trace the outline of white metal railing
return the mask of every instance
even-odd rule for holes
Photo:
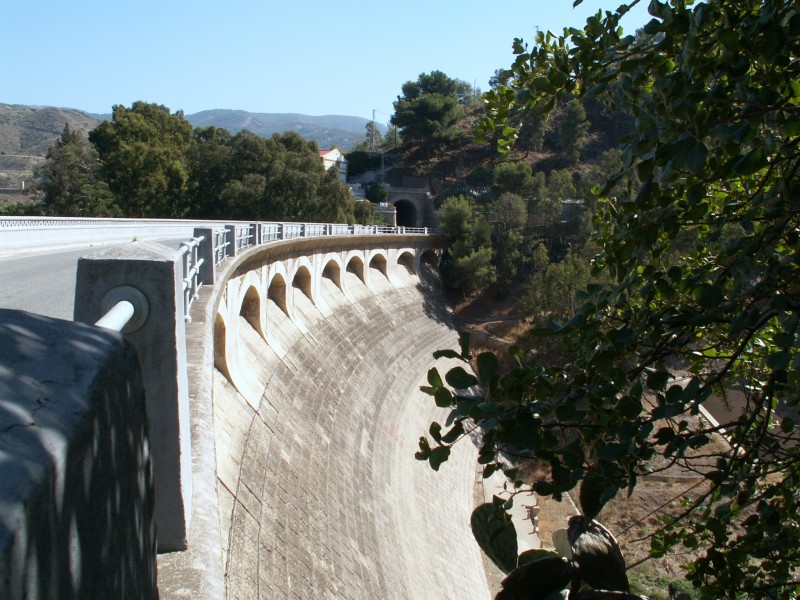
[[[255,236],[254,234],[255,228],[248,224],[237,224],[234,226],[235,236],[234,234],[236,252],[255,244]]]
[[[304,224],[303,235],[305,237],[317,237],[324,236],[328,234],[328,224]]]
[[[204,282],[200,272],[204,261],[199,248],[204,244],[213,244],[206,258],[213,258],[213,268],[217,267],[227,258],[246,248],[259,244],[307,237],[373,235],[416,234],[428,235],[440,233],[440,229],[315,223],[279,222],[245,222],[203,221],[172,219],[143,219],[59,217],[2,217],[0,221],[0,248],[23,248],[76,241],[97,241],[131,235],[140,239],[157,236],[190,236],[193,228],[212,229],[211,239],[206,240],[203,236],[191,238],[181,244],[184,318],[190,322],[189,310]],[[147,316],[146,300],[138,290],[126,287],[124,293],[104,303],[106,313],[96,324],[125,332],[132,331],[141,326],[140,320]]]
[[[227,258],[229,254],[228,248],[230,244],[228,240],[228,230],[223,228],[214,231],[213,249],[214,263],[215,267],[219,266],[225,258]]]
[[[279,240],[281,239],[281,223],[258,223],[257,226],[260,232],[258,238],[263,243]]]
[[[435,234],[440,233],[440,229],[396,226],[374,226],[335,224],[280,222],[233,223],[222,226],[206,222],[212,226],[212,235],[209,242],[213,244],[210,255],[216,268],[227,258],[250,246],[278,241],[309,237],[356,235]],[[183,303],[184,318],[186,322],[191,322],[190,309],[203,283],[200,277],[200,268],[205,261],[199,256],[200,245],[206,241],[203,235],[180,244],[182,257]]]
[[[202,282],[199,277],[199,271],[204,261],[199,255],[199,245],[205,240],[205,236],[199,236],[185,242],[181,242],[180,247],[182,259],[183,312],[184,319],[187,323],[191,321],[190,310],[192,303],[197,299]]]
[[[49,228],[78,227],[82,228],[91,227],[117,227],[134,225],[138,227],[171,227],[177,225],[184,225],[191,226],[199,222],[195,220],[169,219],[104,218],[72,217],[15,217],[8,216],[0,218],[0,229],[25,228]]]
[[[292,239],[303,236],[303,224],[299,223],[282,223],[281,226],[282,235],[281,239],[287,240]]]

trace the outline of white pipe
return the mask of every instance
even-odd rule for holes
[[[96,326],[105,328],[120,332],[128,323],[132,318],[135,312],[135,308],[133,304],[126,300],[121,300],[114,305],[104,316],[95,323]]]

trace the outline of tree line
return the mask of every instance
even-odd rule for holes
[[[245,130],[234,135],[217,127],[193,128],[180,112],[172,113],[164,106],[136,101],[130,108],[115,105],[111,120],[103,122],[86,136],[67,127],[48,152],[44,166],[39,170],[34,194],[40,201],[32,205],[16,205],[6,212],[63,216],[84,216],[307,221],[369,224],[376,218],[370,202],[356,202],[347,186],[341,182],[335,169],[325,172],[315,142],[306,141],[297,133],[276,134],[267,140]]]

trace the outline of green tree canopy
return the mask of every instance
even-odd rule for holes
[[[230,218],[244,220],[276,220],[353,223],[355,219],[354,210],[355,202],[348,187],[340,181],[336,172],[326,173],[319,157],[317,144],[305,140],[297,133],[276,134],[267,140],[245,130],[231,136],[223,129],[209,128],[195,130],[192,144],[187,153],[192,177],[191,215],[200,218]]]
[[[187,151],[187,159],[190,175],[189,197],[190,196],[188,216],[199,218],[237,218],[235,212],[230,212],[232,208],[223,197],[223,191],[231,173],[232,150],[230,145],[231,135],[227,130],[214,127],[194,129],[191,144]]]
[[[651,19],[641,36],[626,35],[619,24],[633,2],[589,18],[583,29],[569,28],[561,36],[540,32],[532,48],[516,39],[512,80],[488,93],[483,133],[494,137],[522,111],[547,117],[557,102],[587,95],[611,107],[621,104],[635,115],[635,130],[622,147],[622,170],[608,178],[596,216],[597,269],[605,272],[611,283],[589,286],[573,316],[543,332],[562,341],[565,360],[551,365],[545,356],[516,356],[518,368],[501,377],[492,359],[478,356],[478,376],[488,395],[478,402],[460,396],[434,375],[428,377],[438,405],[451,404],[454,428],[468,417],[485,428],[479,459],[489,473],[504,466],[497,460],[502,450],[541,461],[550,468],[533,486],[540,494],[557,496],[579,485],[583,512],[594,518],[607,500],[622,490],[635,496],[640,478],[677,464],[703,480],[680,509],[648,532],[654,559],[675,548],[697,554],[687,567],[687,576],[705,598],[789,598],[800,592],[800,428],[796,424],[800,394],[800,207],[797,189],[800,184],[800,14],[795,4],[779,0],[708,0],[701,2],[651,0]],[[728,397],[735,389],[742,399],[731,415],[719,414],[720,423],[699,419],[700,406],[713,395]],[[418,458],[439,461],[456,435],[436,430],[434,445],[422,444]],[[631,173],[642,183],[634,197],[614,198],[608,190]],[[728,447],[711,444],[722,433]],[[456,388],[467,381],[450,376]]]
[[[525,200],[520,196],[509,192],[505,192],[492,202],[490,216],[492,222],[499,228],[504,231],[523,228],[527,222],[527,206]]]
[[[464,94],[464,83],[450,78],[441,71],[433,71],[429,74],[421,73],[416,82],[409,81],[402,85],[402,94],[394,103],[395,114],[391,117],[391,124],[399,128],[404,140],[420,144],[431,152],[446,144],[453,143],[464,135],[457,125],[465,113],[459,93]]]
[[[60,137],[48,151],[45,164],[39,174],[41,181],[38,187],[43,194],[43,212],[48,215],[63,216],[118,216],[122,213],[114,201],[108,186],[99,176],[100,164],[97,153],[89,143],[82,132],[71,130],[67,124]]]
[[[568,102],[559,116],[557,131],[557,146],[560,154],[571,163],[577,162],[581,152],[586,143],[586,137],[590,124],[587,120],[586,112],[580,100],[574,98]],[[532,116],[528,121],[537,121]]]
[[[497,165],[493,172],[493,181],[492,192],[495,197],[507,192],[527,197],[533,192],[534,186],[533,175],[530,165],[524,162],[518,161],[516,162],[503,162]]]
[[[102,173],[118,204],[126,216],[139,217],[177,217],[185,214],[189,172],[185,155],[192,138],[192,128],[180,112],[172,115],[167,107],[136,101],[129,110],[120,104],[113,107],[112,120],[103,122],[89,134],[89,140],[94,144],[102,163]]]
[[[483,216],[474,214],[472,201],[464,195],[448,197],[441,207],[441,223],[443,230],[449,235],[449,265],[445,273],[445,281],[450,287],[470,293],[483,288],[496,280],[496,269],[492,262],[491,227]]]

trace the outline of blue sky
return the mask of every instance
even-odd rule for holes
[[[218,107],[256,112],[351,115],[371,118],[375,108],[377,121],[387,123],[403,83],[436,69],[485,89],[494,70],[512,63],[511,43],[516,36],[531,41],[537,29],[560,32],[564,26],[584,24],[586,16],[602,9],[614,9],[620,0],[588,0],[575,10],[571,0],[409,0],[391,3],[362,0],[323,2],[316,0],[226,0],[6,0],[0,7],[5,53],[0,65],[0,103],[60,106],[107,114],[115,104],[131,105],[136,99],[158,103],[189,114]],[[644,2],[622,22],[628,32],[642,26],[648,19]]]

